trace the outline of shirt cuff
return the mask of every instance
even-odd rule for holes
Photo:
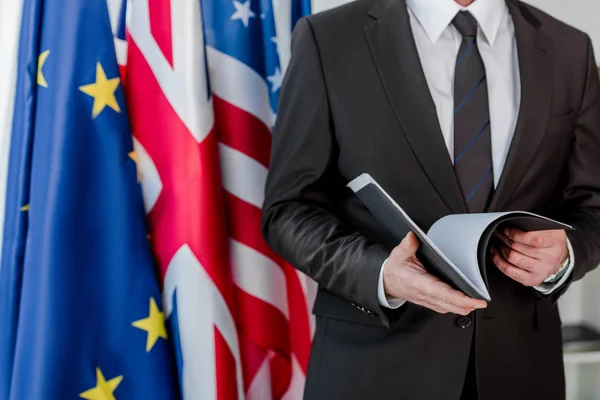
[[[537,291],[545,295],[550,295],[564,284],[568,279],[572,273],[574,268],[575,261],[573,248],[569,240],[567,239],[568,254],[569,258],[569,263],[563,272],[561,278],[557,282],[549,283],[543,283],[540,285],[534,287]]]
[[[386,259],[382,264],[378,280],[378,301],[381,306],[390,309],[396,309],[401,307],[406,301],[402,299],[392,298],[386,296],[383,281],[383,271],[388,259]]]

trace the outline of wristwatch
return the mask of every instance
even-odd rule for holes
[[[543,283],[549,284],[554,283],[559,280],[562,276],[562,274],[569,264],[570,262],[570,258],[568,254],[566,258],[563,262],[554,273],[544,280]]]

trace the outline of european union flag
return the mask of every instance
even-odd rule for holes
[[[0,399],[169,399],[178,397],[175,368],[160,302],[160,292],[145,228],[143,206],[110,23],[106,0],[25,0],[19,54],[19,70],[9,165],[7,205],[0,276]]]

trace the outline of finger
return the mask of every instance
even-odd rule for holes
[[[435,303],[425,300],[421,300],[419,301],[415,301],[414,303],[436,312],[440,314],[454,313],[460,315],[467,315],[474,310],[472,309],[465,309],[457,307],[449,307],[439,303]]]
[[[454,314],[466,316],[467,315],[475,310],[475,308],[467,308],[455,306],[456,305],[440,302],[434,304],[436,307],[444,311],[444,312],[448,312]]]
[[[495,249],[492,253],[492,259],[494,263],[505,275],[518,282],[526,286],[535,286],[534,280],[534,276],[529,272],[513,265],[506,261],[502,255]]]
[[[509,237],[502,232],[498,231],[496,235],[505,245],[521,253],[533,258],[538,259],[543,258],[544,252],[542,249],[534,247],[529,246],[529,245],[514,241]]]
[[[434,311],[440,314],[446,314],[449,312],[448,311],[437,305],[427,301],[423,300],[414,300],[413,303],[426,308],[430,310]]]
[[[413,232],[409,232],[401,242],[399,246],[405,258],[411,257],[415,255],[419,247],[419,240]]]
[[[497,232],[496,235],[503,243],[515,250],[536,260],[538,264],[545,262],[556,265],[560,264],[568,255],[568,249],[565,243],[560,241],[553,247],[541,248],[535,248],[521,243],[515,242],[501,232]],[[512,262],[517,266],[516,263]]]
[[[516,267],[531,272],[535,271],[537,266],[541,263],[541,261],[524,254],[504,244],[500,244],[497,249],[501,254],[506,261]]]
[[[425,294],[436,303],[439,302],[467,309],[479,309],[488,307],[486,301],[470,298],[463,293],[454,289],[447,284],[442,282],[438,279],[434,278],[427,284]]]
[[[505,235],[509,237],[513,241],[527,245],[531,247],[542,248],[553,247],[560,238],[563,232],[559,230],[530,232],[525,232],[517,228],[511,227],[506,227],[503,231]]]
[[[425,297],[418,299],[415,303],[423,306],[430,309],[442,314],[451,313],[461,315],[467,315],[475,310],[474,308],[466,308],[460,307],[450,304],[443,303],[439,300],[431,299]]]

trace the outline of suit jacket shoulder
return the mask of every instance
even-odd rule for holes
[[[577,60],[588,55],[590,40],[588,35],[580,30],[552,16],[529,4],[519,1],[520,8],[526,16],[533,20],[539,21],[540,31],[552,41],[555,56],[569,60],[573,60],[572,56]]]
[[[306,17],[312,28],[317,42],[320,48],[326,46],[327,51],[334,51],[352,47],[357,44],[357,40],[364,40],[364,27],[374,21],[369,15],[370,10],[387,6],[399,0],[356,0],[338,7]]]
[[[313,26],[326,27],[328,26],[334,29],[344,26],[351,26],[362,19],[365,22],[368,10],[372,8],[374,4],[381,2],[383,0],[356,0],[334,8],[307,16],[306,18],[309,19]]]

